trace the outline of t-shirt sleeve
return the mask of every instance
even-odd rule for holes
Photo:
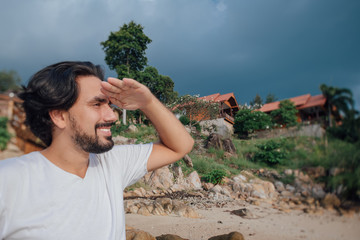
[[[123,189],[135,183],[142,177],[147,173],[147,162],[152,151],[153,146],[152,142],[148,144],[122,145],[116,146],[110,151],[106,153],[106,159],[104,159],[107,163],[109,160],[112,168],[111,173],[118,175],[121,179]]]

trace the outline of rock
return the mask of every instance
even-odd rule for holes
[[[145,206],[141,206],[138,211],[137,214],[140,214],[146,216],[150,216],[151,214],[151,213],[147,207],[148,206],[143,205]]]
[[[285,190],[281,192],[281,196],[286,197],[290,197],[294,195],[289,191]]]
[[[236,149],[231,139],[229,138],[227,138],[223,140],[223,150],[228,153],[232,154],[236,154]]]
[[[119,135],[119,136],[114,137],[112,138],[114,142],[115,145],[120,145],[135,144],[136,140],[137,139],[130,139]]]
[[[197,172],[195,171],[194,171],[188,175],[188,176],[185,180],[185,181],[190,189],[198,190],[202,189],[201,181],[199,176]]]
[[[292,193],[295,192],[295,187],[289,184],[287,184],[285,188],[286,190]]]
[[[325,192],[322,187],[318,184],[316,184],[312,187],[311,191],[312,195],[315,199],[322,199],[324,198],[326,193]]]
[[[155,203],[157,203],[161,205],[165,212],[169,214],[170,213],[171,213],[173,208],[172,201],[170,198],[157,198],[155,201]]]
[[[126,240],[155,240],[157,239],[148,233],[140,230],[128,229],[130,230],[126,230]]]
[[[242,217],[242,218],[253,219],[257,218],[257,216],[250,211],[250,210],[246,208],[241,208],[243,209],[234,210],[229,213],[235,215]]]
[[[158,189],[167,189],[171,187],[174,183],[173,184],[173,179],[174,177],[167,166],[160,168],[150,173],[146,174],[144,178],[146,183],[151,186]]]
[[[326,172],[324,167],[320,166],[316,167],[310,167],[302,169],[312,178],[315,179],[317,178],[326,176]]]
[[[164,235],[158,236],[157,235],[156,240],[187,240],[189,239],[185,239],[180,237],[176,235],[170,234],[166,234]]]
[[[183,185],[185,183],[184,176],[182,169],[180,166],[175,166],[175,165],[171,167],[171,169],[173,173],[173,175],[175,179],[175,183],[181,185]]]
[[[222,140],[220,135],[215,133],[211,133],[213,134],[210,134],[208,138],[205,146],[207,149],[212,148],[219,149],[223,149],[223,147]]]
[[[208,191],[215,186],[213,185],[215,184],[203,182],[202,185],[203,189]]]
[[[332,176],[336,176],[345,171],[343,170],[345,169],[341,168],[334,167],[329,170],[329,175]]]
[[[223,188],[219,185],[216,185],[208,191],[216,193],[221,193],[222,189]]]
[[[134,125],[130,125],[127,130],[127,131],[132,132],[137,132],[138,130],[136,126]]]
[[[299,175],[296,177],[301,180],[300,181],[307,183],[309,183],[311,181],[310,177],[306,174],[302,173],[304,172],[299,172]]]
[[[187,166],[192,168],[193,166],[192,160],[188,154],[186,154],[183,158],[184,161]]]
[[[264,185],[258,184],[253,184],[252,186],[253,188],[251,194],[252,197],[260,198],[261,199],[265,199],[267,198],[264,187],[262,186]]]
[[[200,218],[200,216],[195,210],[181,202],[182,201],[177,200],[173,200],[173,211],[172,213],[178,216],[186,217],[191,218]]]
[[[238,175],[234,177],[233,176],[233,181],[236,182],[247,182],[248,181],[247,177],[241,174]]]
[[[289,176],[293,175],[293,170],[291,169],[286,169],[284,172],[285,175]]]
[[[281,192],[285,190],[284,184],[280,181],[275,181],[274,184],[277,191]]]
[[[231,155],[236,154],[236,150],[235,146],[230,138],[227,138],[223,139],[221,135],[216,133],[211,133],[207,139],[205,146],[208,150],[210,148],[221,149],[228,153],[233,154]]]
[[[341,204],[341,202],[338,197],[334,194],[331,194],[329,193],[322,199],[321,204],[325,209],[328,209],[339,208]]]
[[[230,232],[232,233],[221,235],[220,235],[209,238],[209,240],[244,240],[244,238],[242,234],[238,232]]]

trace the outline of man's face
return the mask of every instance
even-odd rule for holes
[[[114,144],[112,138],[110,129],[112,125],[117,119],[113,111],[110,107],[108,98],[100,91],[101,87],[100,82],[102,81],[94,76],[82,76],[77,79],[79,88],[79,95],[75,104],[70,108],[68,116],[71,138],[74,144],[85,152],[98,153],[106,152],[112,148]]]

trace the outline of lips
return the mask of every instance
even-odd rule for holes
[[[95,128],[100,132],[103,134],[107,136],[111,136],[111,126],[115,123],[99,123],[101,124],[96,124]]]

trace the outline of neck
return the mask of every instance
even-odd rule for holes
[[[60,142],[53,141],[51,145],[47,148],[41,152],[47,159],[57,166],[65,171],[83,178],[85,177],[89,163],[89,153],[86,152],[78,148],[74,147],[74,144],[64,144],[64,141]]]

